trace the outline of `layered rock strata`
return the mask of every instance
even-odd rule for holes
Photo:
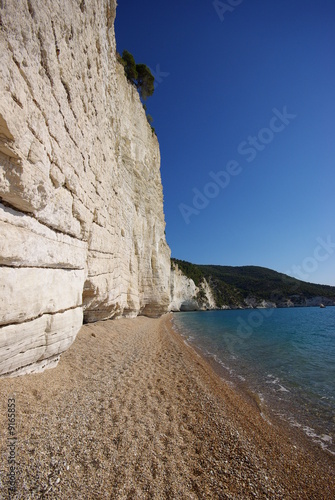
[[[156,316],[168,310],[170,299],[170,251],[165,240],[159,144],[148,123],[136,89],[126,81],[123,68],[117,63],[114,30],[116,0],[58,0],[30,0],[19,2],[0,0],[0,317],[0,374],[21,374],[42,369],[57,362],[60,353],[70,346],[83,322],[141,314]]]

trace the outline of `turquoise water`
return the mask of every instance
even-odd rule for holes
[[[205,357],[214,358],[221,367],[223,377],[253,392],[266,406],[274,414],[291,425],[300,428],[312,439],[330,452],[335,453],[335,307],[322,308],[302,308],[251,310],[236,310],[176,313],[173,318],[174,326],[190,344],[200,349]]]

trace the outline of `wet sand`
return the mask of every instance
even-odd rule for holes
[[[171,327],[171,314],[158,319],[140,318],[101,322],[83,326],[71,348],[63,355],[57,367],[40,374],[0,380],[1,404],[0,424],[2,431],[0,441],[1,462],[0,497],[7,498],[8,462],[7,400],[15,393],[15,415],[17,439],[15,447],[17,494],[11,498],[42,499],[230,499],[264,498],[279,499],[335,499],[335,458],[326,452],[310,444],[297,433],[289,432],[276,423],[264,421],[259,405],[251,398],[245,398],[222,380],[209,364],[196,353]]]

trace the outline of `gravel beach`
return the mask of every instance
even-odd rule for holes
[[[209,364],[187,345],[171,326],[171,313],[158,319],[141,318],[99,322],[83,326],[71,348],[63,355],[57,367],[38,374],[0,380],[1,396],[1,456],[0,497],[23,499],[244,499],[252,498],[273,499],[335,499],[335,457],[311,444],[301,436],[265,418],[256,400],[245,398],[222,380]],[[10,497],[8,492],[10,465],[10,433],[8,427],[8,399],[15,401],[13,434],[17,437],[11,451],[15,461],[12,477],[17,492]]]

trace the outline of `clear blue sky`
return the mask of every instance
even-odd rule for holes
[[[147,101],[148,111],[152,116],[160,145],[162,161],[161,165],[167,240],[174,257],[201,264],[242,265],[257,265],[271,268],[313,282],[335,285],[335,0],[241,0],[217,1],[215,9],[213,0],[173,0],[167,1],[141,0],[118,0],[116,27],[117,51],[129,50],[138,62],[146,63],[156,75],[157,84],[154,95]]]

